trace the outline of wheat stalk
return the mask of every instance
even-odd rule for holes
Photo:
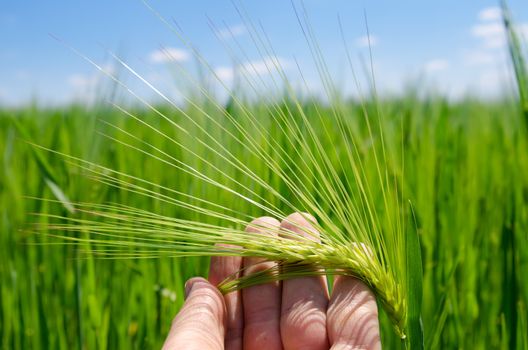
[[[67,243],[80,245],[101,258],[151,258],[197,256],[254,256],[280,262],[274,269],[242,277],[233,276],[219,286],[224,293],[269,281],[322,274],[355,276],[372,288],[401,338],[405,338],[409,322],[407,292],[410,279],[407,273],[406,228],[407,215],[403,208],[403,167],[387,150],[399,146],[385,141],[379,108],[375,108],[373,118],[364,100],[361,106],[368,135],[358,135],[355,120],[347,119],[347,111],[337,97],[323,58],[303,13],[297,13],[331,103],[327,111],[317,110],[309,116],[277,59],[265,63],[273,86],[283,85],[286,92],[279,102],[262,95],[260,104],[245,103],[236,93],[228,89],[227,93],[239,112],[235,117],[183,67],[181,71],[207,103],[200,103],[191,98],[185,98],[188,108],[184,109],[159,90],[117,55],[112,54],[125,71],[154,92],[180,116],[177,120],[144,99],[130,86],[102,68],[86,56],[79,54],[129,93],[175,132],[177,137],[153,122],[147,121],[121,105],[113,104],[125,116],[169,142],[185,156],[177,155],[174,150],[161,149],[113,123],[105,122],[103,135],[120,147],[133,151],[150,162],[159,162],[169,171],[186,176],[206,188],[214,188],[228,200],[210,198],[207,194],[196,195],[182,188],[162,185],[140,175],[128,174],[76,157],[49,150],[60,155],[64,161],[89,179],[108,186],[195,214],[198,219],[192,220],[172,217],[120,204],[76,203],[76,214],[63,216],[40,213],[54,223],[45,227]],[[315,227],[321,234],[321,243],[304,238],[291,239],[283,232],[275,237],[247,235],[243,228],[251,224],[255,211],[284,220],[290,212],[310,212],[319,219]],[[263,57],[275,54],[265,36],[246,22],[256,46]],[[258,74],[247,74],[242,77],[253,93],[262,81]],[[290,195],[284,193],[271,184],[259,169],[265,169]],[[214,71],[200,54],[194,51],[197,61],[214,75]],[[332,149],[332,140],[339,138],[344,149]],[[192,50],[192,46],[164,19],[158,15]],[[232,208],[230,200],[242,201],[246,207]],[[258,169],[240,156],[258,162]]]

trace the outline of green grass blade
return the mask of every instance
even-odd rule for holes
[[[525,58],[523,51],[523,43],[513,20],[509,9],[506,0],[501,0],[503,24],[506,31],[508,46],[510,57],[514,70],[520,100],[520,104],[524,115],[525,125],[528,130],[528,73]]]
[[[406,262],[407,284],[407,329],[408,335],[407,343],[409,348],[413,350],[418,349],[424,349],[424,345],[423,326],[421,317],[421,313],[423,290],[423,276],[421,250],[420,242],[418,234],[418,227],[412,206],[411,210],[415,219],[414,225],[408,230],[406,238]]]
[[[71,214],[75,212],[75,208],[62,188],[58,185],[58,181],[52,168],[39,148],[34,146],[31,141],[32,139],[26,127],[16,118],[11,118],[11,120],[24,139],[29,145],[31,152],[31,154],[39,169],[46,185],[51,191],[55,197],[59,200],[65,209]]]

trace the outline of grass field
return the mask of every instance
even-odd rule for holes
[[[406,194],[415,206],[422,247],[424,275],[423,323],[427,348],[513,348],[526,346],[528,286],[524,277],[528,261],[527,231],[528,227],[528,168],[527,143],[520,113],[514,102],[490,103],[468,100],[454,104],[441,99],[418,100],[410,97],[381,102],[386,130],[403,119],[405,126],[404,141]],[[174,315],[181,303],[183,283],[188,277],[206,273],[207,261],[203,259],[104,260],[78,254],[82,247],[38,245],[55,241],[51,238],[24,233],[21,229],[27,228],[31,211],[64,214],[65,208],[59,204],[30,200],[23,197],[55,198],[46,184],[46,174],[38,165],[30,147],[7,117],[14,115],[27,129],[34,143],[109,165],[114,169],[146,178],[158,184],[179,189],[184,182],[191,194],[206,194],[245,212],[244,203],[223,195],[221,191],[199,187],[190,175],[166,171],[162,165],[105,139],[91,136],[97,117],[111,120],[161,148],[169,149],[171,145],[116,111],[103,108],[90,110],[75,106],[56,110],[29,108],[14,112],[4,111],[0,120],[2,124],[1,231],[1,331],[2,347],[8,349],[46,348],[154,348],[160,345]],[[119,202],[171,216],[195,219],[194,214],[121,190],[101,185],[70,172],[62,158],[48,153],[42,153],[64,192],[75,202]],[[359,120],[362,112],[354,103],[343,104],[351,120]],[[389,324],[384,322],[384,342],[397,342]],[[262,173],[263,178],[270,183],[281,184],[272,174]],[[154,115],[143,110],[138,112],[145,118],[159,122]],[[308,102],[305,107],[309,116],[315,110]],[[114,133],[99,125],[108,134]],[[251,215],[261,215],[257,209]],[[252,169],[260,170],[257,163]]]
[[[179,110],[167,104],[157,105],[155,110],[144,107],[128,107],[128,114],[104,104],[50,108],[35,106],[0,110],[0,316],[0,347],[4,349],[134,349],[160,348],[173,317],[183,302],[183,284],[189,277],[207,274],[207,257],[174,258],[161,249],[142,259],[105,259],[95,253],[99,245],[86,239],[70,245],[52,236],[34,233],[57,234],[52,225],[90,217],[89,213],[68,211],[70,203],[117,203],[169,217],[241,229],[241,225],[205,214],[219,206],[226,215],[255,218],[267,212],[215,184],[220,183],[237,193],[257,198],[287,215],[292,207],[310,210],[303,198],[299,198],[285,179],[300,179],[328,218],[335,219],[337,229],[348,230],[331,204],[321,194],[325,189],[324,171],[317,171],[317,166],[336,168],[336,183],[344,185],[344,192],[357,193],[355,186],[346,187],[352,168],[342,162],[350,153],[349,139],[358,147],[356,157],[373,192],[370,197],[376,213],[386,211],[385,194],[378,188],[379,156],[384,152],[382,167],[395,182],[394,189],[404,200],[393,208],[400,211],[411,203],[416,218],[406,227],[419,235],[423,274],[423,300],[421,312],[425,349],[528,349],[528,133],[523,105],[514,97],[489,102],[469,97],[455,103],[439,96],[419,97],[411,89],[402,97],[324,102],[313,99],[294,100],[287,95],[275,101],[253,100],[240,104],[229,101],[219,106],[200,98],[195,105],[188,103]],[[235,142],[254,128],[247,114],[255,116],[266,133],[254,132],[251,140],[286,173],[286,178],[263,163],[261,156]],[[386,349],[404,348],[386,313],[381,313],[382,339]],[[291,202],[287,202],[222,157],[230,154],[243,162],[257,177]],[[216,181],[208,182],[163,161],[165,154]],[[113,169],[114,173],[34,146],[30,143]],[[171,203],[164,197],[201,207],[205,212]],[[198,142],[211,136],[225,148],[215,152],[219,146]],[[312,132],[316,135],[304,144],[295,137]],[[522,61],[515,64],[520,84],[524,75]],[[79,228],[78,238],[92,237],[88,229]],[[381,221],[381,231],[387,231],[391,223]],[[344,124],[350,133],[338,138]],[[313,162],[303,163],[303,157],[314,155]],[[306,117],[312,129],[301,127]],[[124,248],[133,257],[137,248]],[[150,192],[136,191],[135,184]],[[323,154],[316,153],[317,147],[328,151]],[[156,110],[169,117],[163,120]]]

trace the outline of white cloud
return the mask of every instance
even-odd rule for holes
[[[234,67],[222,66],[217,67],[214,71],[217,77],[225,83],[234,79],[235,75],[246,76],[264,76],[276,73],[278,69],[287,70],[292,66],[292,61],[276,56],[267,56],[260,60],[255,60],[242,63]]]
[[[148,72],[144,77],[146,80],[147,81],[152,84],[160,84],[160,83],[165,81],[167,77],[167,75],[161,74],[158,72]]]
[[[82,74],[80,73],[72,74],[67,78],[67,82],[73,89],[72,96],[76,96],[81,101],[87,102],[89,103],[93,101],[97,94],[97,89],[101,87],[104,79],[107,75],[114,75],[116,71],[115,65],[108,63],[99,65],[101,70],[97,69],[89,74]]]
[[[474,26],[473,26],[471,31],[474,36],[477,37],[486,38],[492,36],[500,35],[504,34],[504,29],[503,25],[499,22],[493,22],[489,23],[480,23]]]
[[[491,7],[482,10],[478,16],[479,20],[471,29],[472,36],[480,40],[482,47],[490,49],[504,48],[507,44],[506,30],[505,29],[502,21],[500,8],[496,7]],[[528,33],[528,23],[519,23],[515,26],[516,31],[525,37]]]
[[[234,72],[233,68],[229,67],[219,67],[214,70],[214,71],[216,75],[218,78],[219,79],[225,82],[227,82],[233,80],[234,76]]]
[[[483,71],[478,78],[478,85],[477,89],[483,94],[493,96],[504,92],[504,88],[508,86],[509,78],[506,71],[488,70],[490,71]]]
[[[356,39],[356,45],[359,47],[369,47],[369,43],[371,47],[373,47],[377,45],[379,41],[379,39],[376,35],[372,35],[368,36],[366,35]]]
[[[500,57],[496,52],[491,52],[488,50],[474,50],[469,52],[464,55],[464,61],[469,65],[482,65],[495,64],[499,61]]]
[[[485,71],[480,75],[479,80],[479,85],[483,88],[487,89],[495,87],[500,83],[500,75],[496,73],[498,72],[492,71]]]
[[[98,79],[97,75],[72,74],[67,79],[69,84],[74,88],[80,90],[84,90],[94,88],[97,83]]]
[[[481,21],[500,21],[502,18],[502,11],[500,7],[496,6],[491,6],[493,7],[488,7],[481,10],[478,15],[478,19]]]
[[[108,75],[114,75],[116,71],[116,69],[114,65],[110,63],[106,63],[108,64],[104,64],[100,65],[100,67],[102,71],[101,73]]]
[[[156,64],[172,62],[183,62],[189,60],[189,53],[184,50],[176,48],[169,47],[167,48],[163,48],[159,50],[154,51],[149,54],[149,61]]]
[[[502,21],[502,13],[500,7],[489,7],[481,10],[478,14],[478,21],[471,27],[470,32],[472,36],[476,39],[478,43],[476,47],[468,51],[464,56],[464,60],[466,64],[471,66],[478,65],[496,65],[500,63],[503,58],[503,55],[507,46],[507,34]],[[522,36],[528,35],[528,23],[517,23],[516,28],[517,32]]]
[[[442,71],[446,70],[449,66],[449,62],[444,59],[438,58],[429,61],[425,63],[423,68],[425,72],[430,73]]]
[[[245,26],[241,24],[237,24],[229,27],[218,30],[217,34],[220,39],[230,39],[244,35],[247,31]]]
[[[288,69],[291,65],[291,61],[275,56],[268,56],[260,60],[250,61],[243,64],[237,68],[240,71],[245,74],[254,75],[265,75],[277,72],[277,69]]]
[[[526,40],[527,37],[528,39],[528,23],[521,23],[517,25],[517,31],[521,36],[524,39],[522,40]]]
[[[91,74],[82,74],[78,73],[70,75],[67,80],[70,85],[75,88],[81,90],[86,90],[95,88],[101,79],[106,75],[114,75],[116,70],[113,64],[107,63],[99,66],[101,70],[97,69]]]
[[[503,48],[506,44],[506,35],[505,30],[501,22],[490,22],[488,23],[479,23],[475,25],[471,28],[471,34],[482,41],[482,45],[486,48]]]
[[[463,57],[465,63],[469,66],[495,65],[499,63],[503,52],[507,44],[507,38],[505,29],[501,19],[503,14],[498,6],[483,8],[478,14],[478,21],[470,28],[470,33],[477,41],[477,46],[467,51]]]

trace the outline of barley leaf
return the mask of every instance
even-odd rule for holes
[[[411,209],[415,223],[414,227],[409,229],[406,238],[406,253],[407,287],[407,298],[408,302],[407,317],[407,333],[408,338],[407,343],[410,349],[424,349],[423,327],[421,317],[422,293],[422,281],[423,277],[421,251],[420,243],[418,233],[418,227],[412,206]]]

